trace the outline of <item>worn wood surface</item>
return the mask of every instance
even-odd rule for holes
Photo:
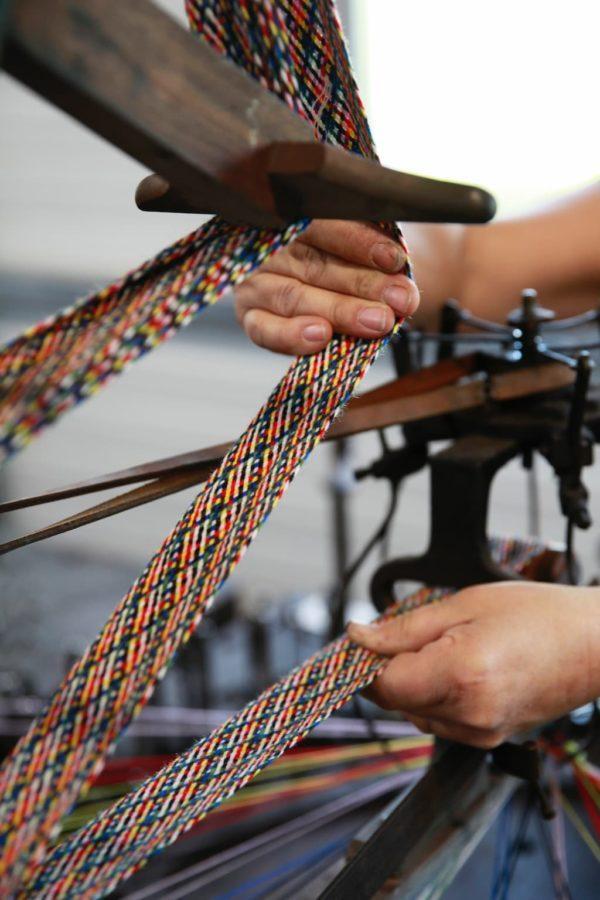
[[[44,0],[15,0],[10,10],[3,64],[7,71],[138,160],[165,177],[197,205],[260,224],[279,224],[255,200],[234,188],[235,172],[253,154],[258,154],[275,140],[312,141],[311,128],[244,72],[191,35],[147,0],[76,0]]]
[[[495,212],[495,201],[488,193],[478,188],[401,173],[326,144],[276,142],[266,149],[260,161],[264,167],[276,213],[290,222],[301,218],[342,218],[377,221],[412,221],[482,223],[492,218]],[[158,175],[150,175],[139,183],[135,197],[137,206],[144,211],[198,213],[215,212],[208,206],[196,207],[190,199]],[[249,166],[238,171],[235,177],[240,186],[256,184],[257,202],[265,202],[264,185],[261,177],[254,182],[257,157],[249,158]]]
[[[8,16],[3,66],[15,77],[160,175],[164,181],[142,182],[137,195],[140,207],[222,213],[228,220],[276,227],[304,216],[378,220],[487,221],[495,211],[494,200],[483,190],[400,174],[337,148],[316,143],[311,126],[239,68],[190,34],[148,0],[44,0],[13,0]]]

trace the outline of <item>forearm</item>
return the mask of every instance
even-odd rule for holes
[[[575,627],[575,653],[577,661],[572,673],[566,676],[565,685],[568,695],[565,699],[566,705],[570,708],[590,702],[600,696],[600,587],[583,587],[576,589],[577,621]]]
[[[471,311],[488,318],[502,320],[517,303],[520,290],[527,286],[537,288],[543,303],[555,309],[560,316],[575,314],[595,304],[600,296],[600,184],[595,184],[541,210],[520,218],[502,221],[484,226],[450,226],[407,224],[405,230],[422,299],[417,324],[436,329],[439,310],[446,298],[456,297]]]

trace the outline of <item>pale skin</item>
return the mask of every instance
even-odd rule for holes
[[[419,289],[401,272],[405,261],[401,252],[371,224],[315,221],[301,239],[276,255],[235,292],[236,313],[243,328],[254,343],[271,350],[298,356],[322,350],[335,331],[375,339],[390,331],[397,317],[412,315],[420,327],[435,328],[441,303],[454,296],[476,314],[501,321],[516,304],[522,287],[536,287],[542,303],[555,309],[559,316],[571,315],[596,305],[600,299],[600,184],[595,184],[531,215],[478,227],[426,225],[409,225],[404,228]],[[510,582],[467,588],[447,600],[376,626],[349,625],[350,639],[390,658],[386,668],[371,688],[371,697],[384,708],[400,710],[423,731],[484,748],[493,747],[511,735],[561,715],[600,696],[600,589]]]

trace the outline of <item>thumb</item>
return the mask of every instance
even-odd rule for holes
[[[368,625],[353,623],[348,624],[347,634],[351,641],[381,655],[392,656],[401,652],[416,651],[439,638],[450,628],[458,624],[466,618],[460,611],[460,605],[449,599],[410,611],[392,618],[386,618]]]

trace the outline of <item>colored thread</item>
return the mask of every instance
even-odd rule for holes
[[[351,643],[345,636],[320,651],[269,689],[207,737],[199,742],[68,840],[56,847],[38,870],[29,889],[48,897],[102,896],[140,868],[150,855],[171,843],[201,820],[209,812],[249,782],[254,776],[304,737],[317,724],[345,704],[353,694],[370,684],[386,664],[384,659]],[[446,589],[425,588],[391,608],[383,617],[388,618],[441,599],[451,593]],[[522,565],[539,552],[539,546],[511,541],[501,543],[508,555],[501,561],[511,567],[513,557]]]
[[[179,646],[186,641],[206,609],[303,462],[349,397],[385,342],[337,337],[320,353],[296,362],[137,580],[87,653],[75,666],[1,770],[0,877],[11,886],[29,882],[61,820],[96,773],[114,741],[148,699]],[[110,288],[26,333],[8,346],[0,358],[3,391],[2,420],[4,452],[14,452],[47,425],[165,337],[298,232],[302,224],[280,233],[236,228],[217,219]],[[259,3],[210,0],[186,5],[193,26],[200,36],[247,70],[308,119],[319,101],[318,133],[354,152],[373,155],[370,134],[354,84],[335,12],[327,0],[263,0]]]

